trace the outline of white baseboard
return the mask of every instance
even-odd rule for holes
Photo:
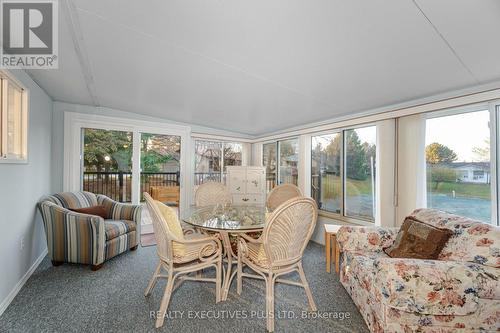
[[[33,264],[24,275],[18,282],[9,294],[0,304],[0,316],[1,316],[27,281],[48,253],[46,248],[39,257],[35,261]]]

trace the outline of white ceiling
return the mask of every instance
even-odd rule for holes
[[[314,0],[168,0],[65,0],[60,9],[60,65],[58,70],[32,70],[28,73],[57,101],[101,106],[252,135],[259,135],[294,126],[337,117],[445,92],[500,80],[500,44],[497,39],[500,28],[500,1],[496,0]]]

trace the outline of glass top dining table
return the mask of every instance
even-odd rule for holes
[[[232,249],[230,234],[242,233],[246,233],[263,230],[266,222],[266,206],[261,206],[230,204],[222,204],[220,205],[201,207],[191,207],[185,211],[181,216],[182,220],[196,228],[218,232],[221,238],[224,249],[225,257],[225,261],[227,264],[223,281],[222,292],[222,300],[226,300],[232,280],[237,272],[232,272],[232,265],[236,263],[236,256]]]
[[[230,233],[245,232],[260,230],[264,228],[266,220],[266,213],[267,211],[265,206],[228,204],[202,207],[191,207],[182,213],[182,220],[187,223],[195,227],[216,231],[225,231]]]

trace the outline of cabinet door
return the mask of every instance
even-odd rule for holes
[[[240,194],[238,193],[245,194],[246,192],[246,168],[242,167],[236,167],[232,168],[228,168],[228,183],[227,181],[228,189],[231,194]]]
[[[264,203],[264,197],[260,195],[250,194],[235,194],[237,195],[233,195],[233,204],[240,204],[247,205],[245,204],[254,205],[263,205]]]
[[[254,194],[263,195],[265,192],[265,170],[262,168],[249,168],[247,171],[247,180],[246,184],[247,186],[246,193],[249,194]]]

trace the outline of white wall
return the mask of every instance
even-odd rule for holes
[[[409,215],[416,208],[426,207],[426,182],[425,175],[426,171],[425,154],[425,114],[403,117],[398,120],[398,157],[397,180],[397,192],[398,196],[396,214],[396,227],[403,223],[405,216]]]
[[[6,306],[12,299],[25,281],[31,271],[46,253],[46,242],[41,217],[36,208],[36,204],[40,197],[52,192],[51,183],[51,156],[52,100],[25,72],[16,70],[10,72],[29,89],[29,109],[28,164],[0,164],[0,266],[3,270],[0,274],[0,315],[4,310]],[[21,241],[24,237],[24,249],[21,249]]]
[[[392,227],[396,225],[395,216],[396,209],[395,206],[395,175],[396,165],[395,161],[396,155],[396,121],[392,119],[377,121],[376,163],[376,209],[375,224],[386,227]]]

